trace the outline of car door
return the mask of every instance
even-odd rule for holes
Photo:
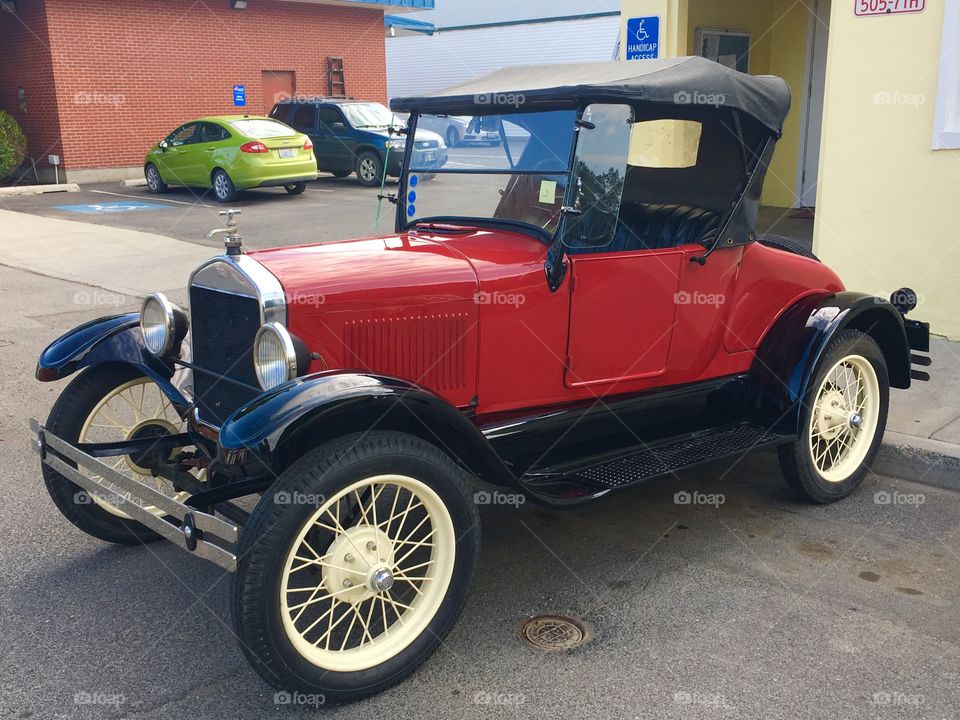
[[[214,168],[223,165],[224,160],[221,142],[229,136],[225,129],[215,123],[205,122],[199,124],[196,144],[189,150],[195,153],[197,163],[193,177],[196,184],[204,184],[209,183]]]
[[[583,116],[593,127],[584,127],[579,134],[574,181],[574,214],[568,214],[564,222],[563,237],[571,274],[571,302],[565,382],[568,387],[609,384],[661,375],[666,371],[677,310],[676,296],[684,257],[680,248],[639,249],[619,219],[631,130],[631,108],[620,105],[592,105]]]
[[[189,185],[195,182],[191,179],[197,175],[195,167],[191,173],[191,165],[197,161],[190,151],[195,143],[199,123],[191,122],[183,125],[171,133],[166,139],[167,147],[162,157],[161,175],[166,182],[184,185]]]
[[[350,128],[342,112],[334,105],[319,106],[319,128],[317,138],[315,142],[315,153],[318,147],[323,154],[326,169],[333,171],[352,171],[356,165],[354,150],[355,143],[350,136]]]

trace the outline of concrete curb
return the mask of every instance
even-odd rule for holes
[[[887,431],[873,465],[875,472],[902,479],[952,490],[960,491],[960,447],[951,443]]]
[[[122,186],[126,188],[140,187],[144,187],[148,184],[145,178],[141,178],[139,179],[127,179],[122,181]]]
[[[48,193],[65,192],[79,192],[80,188],[76,183],[62,183],[60,184],[32,185],[26,186],[13,186],[0,188],[0,196],[9,196],[32,195]]]

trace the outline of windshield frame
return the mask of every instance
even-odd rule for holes
[[[573,134],[565,169],[558,171],[503,169],[465,168],[453,170],[444,168],[430,169],[430,174],[471,175],[502,175],[507,176],[536,175],[567,176],[567,181],[559,221],[556,228],[551,232],[540,226],[514,219],[476,216],[460,216],[444,215],[408,218],[409,174],[427,171],[411,169],[414,143],[406,142],[399,181],[396,216],[396,232],[406,232],[421,225],[455,225],[500,228],[532,234],[547,245],[553,244],[557,238],[562,236],[566,215],[562,209],[570,205],[573,189],[571,179],[576,155],[584,106],[564,108],[575,111],[572,130]],[[410,111],[405,131],[407,137],[416,137],[417,124],[421,115],[419,110]],[[498,129],[509,160],[513,164],[503,121]],[[491,113],[481,115],[506,115],[502,112]],[[545,110],[532,110],[528,112],[542,112]]]

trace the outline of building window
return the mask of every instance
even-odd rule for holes
[[[933,149],[960,149],[960,0],[945,0],[944,24],[941,46],[940,68],[936,104],[933,143]]]
[[[718,29],[696,28],[696,40],[697,54],[726,66],[744,73],[749,72],[750,49],[751,45],[749,32]]]

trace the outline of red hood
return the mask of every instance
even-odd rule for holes
[[[477,277],[469,262],[452,248],[414,235],[401,234],[384,237],[280,248],[251,252],[250,256],[266,267],[280,282],[286,292],[289,306],[306,305],[313,307],[319,305],[336,306],[337,310],[357,309],[394,303],[401,299],[406,304],[418,305],[472,299],[477,289]]]

